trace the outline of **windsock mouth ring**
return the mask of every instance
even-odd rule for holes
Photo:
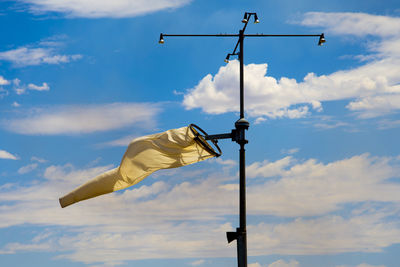
[[[218,142],[216,139],[212,139],[210,140],[213,146],[204,138],[205,136],[209,136],[208,135],[205,131],[195,124],[190,124],[189,127],[192,132],[195,136],[194,140],[195,139],[198,142],[209,152],[213,154],[217,157],[221,156],[222,154],[222,152],[220,148],[217,143]],[[214,146],[216,149],[213,148],[213,147]]]

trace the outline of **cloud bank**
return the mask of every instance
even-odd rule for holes
[[[100,173],[114,166],[99,166],[86,169],[76,169],[72,164],[47,166],[39,180],[31,185],[13,183],[0,188],[0,200],[3,204],[0,208],[2,216],[0,227],[4,228],[25,224],[41,225],[46,230],[33,237],[30,242],[6,244],[0,248],[0,253],[15,253],[19,251],[53,251],[61,258],[92,264],[100,262],[117,265],[129,260],[164,258],[189,258],[232,257],[236,252],[235,246],[226,244],[225,232],[234,230],[229,220],[238,213],[237,204],[237,177],[209,170],[206,164],[220,164],[216,160],[212,163],[204,162],[200,173],[188,168],[177,169],[175,173],[161,172],[155,177],[145,179],[148,183],[79,203],[67,209],[61,209],[57,201],[58,197]],[[350,252],[377,252],[393,244],[400,243],[400,227],[398,220],[400,205],[398,175],[400,167],[399,157],[375,157],[364,154],[323,164],[313,159],[304,160],[286,157],[273,162],[263,161],[249,165],[248,196],[248,215],[269,216],[268,223],[249,221],[248,230],[249,255],[267,255],[272,254],[305,255]],[[297,261],[277,261],[274,266],[297,266]],[[172,183],[173,177],[183,177],[176,183]],[[187,170],[195,175],[189,179],[186,175]]]

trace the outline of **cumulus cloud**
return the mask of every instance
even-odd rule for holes
[[[12,62],[11,63],[16,67],[34,66],[44,64],[57,64],[66,63],[80,59],[82,56],[77,54],[75,55],[68,55],[58,54],[56,49],[53,47],[41,47],[37,48],[31,47],[19,47],[11,50],[0,52],[0,60]]]
[[[115,167],[111,165],[79,169],[70,164],[49,166],[37,182],[30,185],[14,183],[0,189],[1,215],[0,227],[5,228],[18,225],[29,224],[51,226],[52,234],[39,233],[31,242],[6,244],[0,249],[0,253],[11,253],[15,251],[27,251],[49,247],[61,258],[92,264],[96,263],[119,264],[129,260],[155,258],[187,258],[232,257],[236,252],[235,246],[226,244],[225,232],[234,230],[229,219],[237,213],[237,177],[216,171],[203,172],[189,178],[184,175],[193,170],[194,166],[180,169],[172,176],[165,176],[161,171],[157,177],[146,178],[147,184],[139,184],[132,188],[78,203],[67,209],[60,209],[57,198],[98,174]],[[273,254],[322,254],[360,251],[365,252],[377,252],[388,246],[400,242],[400,227],[398,220],[400,199],[398,195],[400,185],[393,179],[399,176],[400,158],[374,157],[367,155],[361,155],[324,164],[316,161],[284,158],[275,162],[275,168],[262,168],[272,162],[264,161],[252,168],[261,170],[253,173],[253,178],[248,180],[248,214],[261,216],[265,215],[284,216],[286,220],[278,220],[262,223],[249,221],[248,230],[249,256]],[[274,262],[272,266],[298,266],[296,261],[281,261]],[[173,183],[173,177],[186,177],[183,181]],[[349,212],[343,212],[344,204],[352,206]],[[270,169],[275,170],[275,177],[271,177]]]
[[[81,134],[118,129],[134,125],[140,128],[150,127],[154,125],[155,117],[160,111],[159,107],[154,104],[124,103],[114,103],[110,104],[82,105],[51,106],[46,108],[37,108],[26,111],[24,117],[1,121],[4,129],[20,134],[35,135]]]
[[[306,116],[312,112],[322,112],[322,102],[340,100],[350,100],[346,108],[355,112],[362,118],[369,118],[388,114],[399,111],[400,107],[400,58],[399,53],[400,34],[398,30],[400,23],[400,18],[369,15],[361,13],[306,13],[304,19],[298,23],[302,25],[323,28],[327,34],[362,36],[368,40],[369,35],[379,38],[367,47],[370,54],[362,55],[370,58],[365,64],[353,69],[339,70],[330,74],[317,76],[313,73],[307,74],[302,81],[284,77],[277,79],[267,75],[268,64],[249,64],[245,66],[246,110],[249,116],[257,118],[256,123],[260,123],[267,118],[300,118]],[[215,75],[208,74],[194,87],[188,90],[184,96],[183,104],[187,109],[200,108],[206,113],[215,114],[238,111],[239,62],[235,59],[225,66],[221,67]]]
[[[18,158],[18,157],[4,150],[1,150],[0,148],[0,159],[6,159],[17,160]]]
[[[21,2],[28,4],[30,10],[35,13],[56,12],[64,13],[68,17],[75,17],[98,18],[108,17],[115,18],[132,17],[159,11],[165,9],[178,8],[190,2],[190,0],[137,0],[133,1],[129,0],[116,0],[112,1],[104,0],[82,0],[78,1],[74,0],[17,0]]]

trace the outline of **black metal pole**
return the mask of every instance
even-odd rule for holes
[[[238,249],[238,267],[247,267],[247,245],[246,222],[246,192],[245,169],[245,143],[241,141],[240,146],[239,158],[240,162],[240,175],[239,179],[240,189],[239,204],[240,230],[241,234],[238,235],[237,245]],[[240,52],[239,50],[240,72],[240,119],[244,119],[244,73],[243,50],[243,43],[244,39],[243,34],[243,30],[240,30],[239,32]],[[239,134],[244,137],[244,129],[240,129],[243,133]]]
[[[240,30],[239,33],[239,37],[240,49],[239,53],[240,67],[240,118],[244,118],[244,69],[243,54],[243,50],[244,34],[243,30]]]
[[[249,126],[248,121],[244,119],[244,60],[243,53],[244,37],[243,30],[239,30],[239,50],[240,72],[240,118],[235,124],[239,139],[237,141],[240,146],[239,157],[239,212],[240,226],[237,230],[237,247],[238,267],[247,267],[247,250],[246,215],[246,186],[245,163],[245,144],[248,142],[245,138],[245,130],[247,130]]]

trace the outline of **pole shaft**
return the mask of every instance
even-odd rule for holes
[[[240,65],[240,118],[244,118],[244,72],[243,53],[243,48],[244,34],[243,30],[240,30],[239,33],[239,37],[240,49],[239,53]]]
[[[246,192],[245,169],[245,147],[244,149],[245,144],[240,144],[240,201],[240,230],[241,234],[238,237],[238,267],[247,267],[247,240],[246,217]]]
[[[245,137],[245,127],[240,127],[239,131],[242,131],[239,135],[241,140],[239,141],[240,146],[239,157],[240,162],[239,179],[239,202],[239,206],[240,226],[238,230],[237,248],[238,258],[238,267],[247,267],[247,244],[246,221],[246,192],[245,169],[245,146],[246,142]],[[244,31],[240,29],[239,33],[239,37],[240,49],[239,53],[240,67],[240,119],[244,119],[244,72],[243,51]]]

